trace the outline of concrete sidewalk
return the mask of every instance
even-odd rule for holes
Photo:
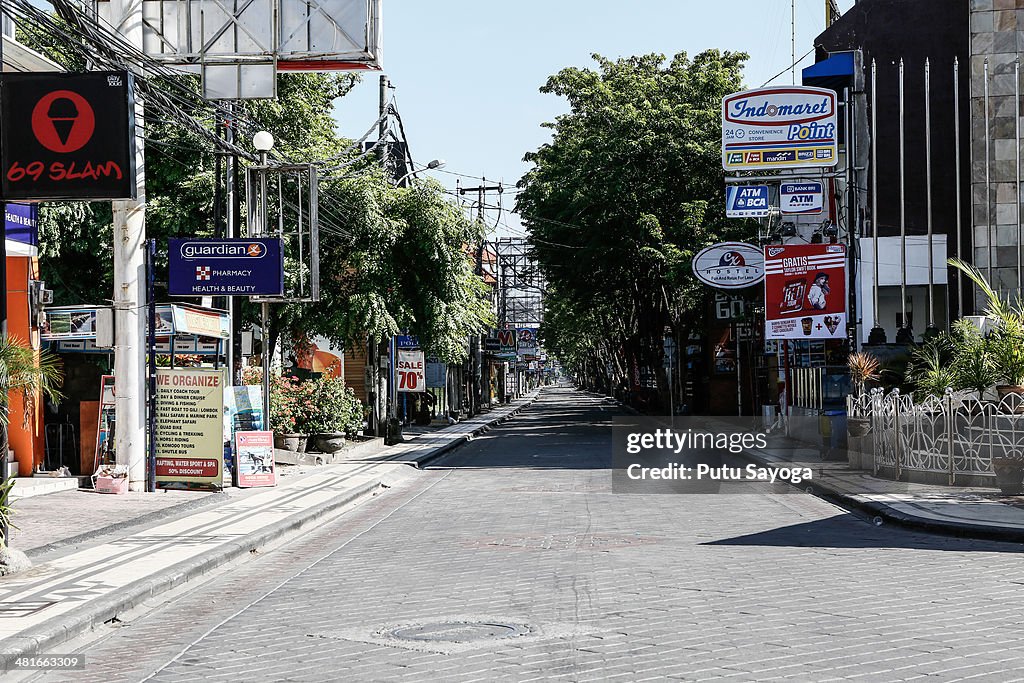
[[[942,486],[900,482],[874,477],[869,471],[850,468],[846,460],[821,460],[819,450],[794,441],[791,449],[751,449],[738,456],[755,464],[777,468],[797,466],[811,468],[814,480],[798,485],[806,490],[850,510],[868,516],[876,524],[890,523],[909,528],[953,536],[1024,543],[1024,496],[1007,496],[995,488]],[[616,404],[629,414],[640,415],[638,411],[615,399],[606,396],[607,401]],[[703,420],[710,426],[716,422],[716,418],[704,416]],[[644,416],[661,421],[662,416]],[[733,429],[734,425],[724,425],[726,431]]]
[[[7,670],[14,657],[58,652],[59,646],[150,598],[199,577],[228,562],[239,559],[331,513],[335,513],[406,478],[418,475],[409,465],[420,467],[529,406],[537,398],[534,394],[511,405],[382,452],[379,461],[351,462],[309,469],[305,474],[281,478],[278,487],[207,494],[181,491],[136,495],[145,507],[141,517],[104,525],[105,513],[91,506],[103,503],[101,494],[67,492],[86,502],[76,519],[64,510],[61,518],[24,522],[22,542],[30,545],[27,526],[58,525],[44,540],[34,569],[0,579],[0,671]],[[44,505],[47,495],[37,501]]]
[[[911,528],[949,535],[1024,543],[1024,497],[1005,496],[995,488],[941,486],[900,482],[875,477],[868,471],[851,469],[846,461],[822,461],[812,449],[796,447],[792,449],[751,449],[742,455],[756,464],[773,467],[807,467],[813,471],[813,481],[799,485],[846,508],[868,515],[877,524],[892,523]]]

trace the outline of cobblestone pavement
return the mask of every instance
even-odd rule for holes
[[[89,490],[71,490],[16,500],[14,506],[16,511],[14,521],[17,527],[11,530],[11,547],[26,551],[57,543],[92,532],[109,529],[119,524],[127,525],[147,515],[163,512],[178,506],[208,504],[214,500],[227,499],[226,494],[191,491],[168,490],[153,494],[132,491],[122,495],[105,495]]]
[[[924,535],[872,525],[807,494],[619,495],[611,494],[609,421],[614,409],[596,399],[566,390],[547,390],[533,408],[459,450],[419,476],[315,531],[111,631],[83,650],[90,663],[85,672],[53,674],[43,680],[106,681],[264,681],[442,681],[794,679],[799,680],[1020,679],[1024,652],[1021,603],[1024,593],[1019,546]],[[382,636],[393,628],[447,621],[523,624],[525,634],[481,641],[450,635],[462,627],[441,627],[449,641],[401,640]]]

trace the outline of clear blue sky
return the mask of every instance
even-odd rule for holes
[[[593,66],[592,52],[611,58],[656,52],[670,56],[683,50],[691,54],[710,48],[749,52],[745,83],[757,87],[790,65],[790,0],[618,0],[520,0],[500,3],[483,0],[384,0],[384,68],[394,87],[414,159],[420,165],[438,157],[448,162],[444,169],[514,185],[528,168],[521,157],[549,139],[549,131],[539,126],[567,109],[562,99],[537,92],[548,76],[567,66]],[[377,73],[369,75],[335,109],[343,135],[360,137],[377,117],[378,95]],[[825,0],[796,0],[797,57],[811,49],[813,38],[824,28]],[[454,189],[456,176],[438,172],[432,174],[448,187]],[[842,12],[853,6],[853,0],[838,0]],[[774,82],[790,83],[788,71]],[[515,196],[505,194],[505,207],[510,206]],[[473,178],[463,178],[463,184],[479,184]]]

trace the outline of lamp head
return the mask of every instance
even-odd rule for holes
[[[258,131],[253,138],[253,144],[256,150],[262,152],[269,152],[273,147],[275,141],[271,133],[264,131]]]

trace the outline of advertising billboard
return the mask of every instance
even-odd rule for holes
[[[764,262],[763,253],[760,248],[741,242],[726,242],[713,245],[699,252],[692,261],[692,266],[695,276],[709,286],[720,289],[741,289],[759,283],[764,277]]]
[[[190,239],[170,238],[168,256],[169,293],[173,296],[238,296],[281,295],[284,291],[282,240],[277,238],[243,239]]]
[[[756,89],[727,95],[722,102],[722,139],[723,169],[728,170],[764,170],[790,168],[809,168],[832,167],[837,164],[837,105],[835,92],[827,89],[802,86],[787,86]]]
[[[4,197],[9,200],[69,199],[74,200],[130,199],[136,196],[134,107],[132,80],[126,71],[79,73],[5,73],[0,76],[0,114],[3,124],[0,134],[0,185]]]
[[[517,340],[517,352],[520,357],[527,356],[535,356],[538,352],[538,341],[537,336],[538,332],[538,328],[516,328]]]
[[[749,186],[727,186],[727,199],[726,216],[730,218],[753,218],[766,217],[770,215],[769,195],[769,187],[765,185],[753,185]]]
[[[224,446],[224,405],[225,371],[202,368],[158,368],[156,380],[156,482],[186,482],[222,486]]]
[[[824,197],[823,184],[819,182],[800,182],[798,183],[781,183],[780,188],[780,210],[782,214],[792,214],[801,215],[818,214],[822,212],[824,204]]]
[[[769,245],[764,248],[765,272],[765,339],[843,339],[846,335],[847,308],[846,279],[846,249],[844,245],[824,244]]]
[[[5,207],[5,234],[8,256],[36,256],[38,243],[38,205],[32,204],[7,203]]]
[[[514,360],[517,354],[518,343],[516,331],[511,329],[503,329],[497,331],[497,337],[499,341],[499,353],[502,358]]]
[[[275,486],[277,482],[275,467],[273,431],[239,431],[235,435],[238,487],[256,487]]]

